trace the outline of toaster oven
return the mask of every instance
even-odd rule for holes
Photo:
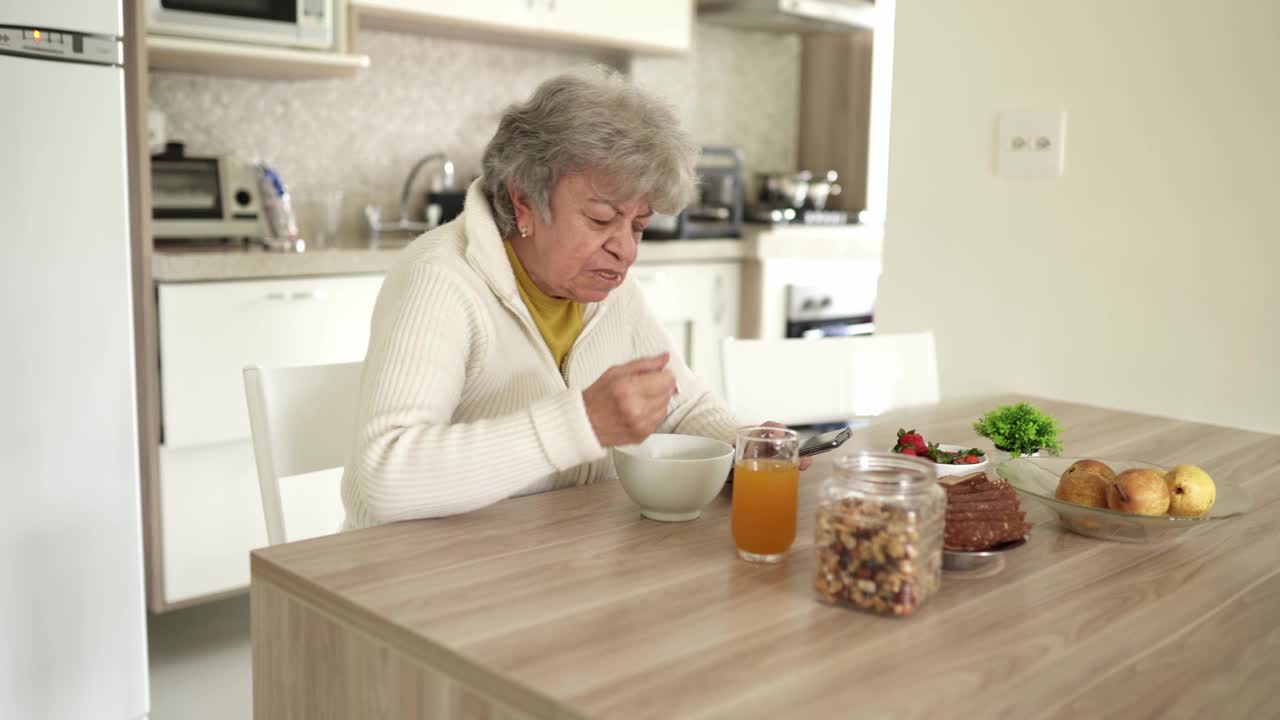
[[[654,214],[645,233],[647,239],[740,238],[744,212],[744,162],[742,152],[736,148],[720,146],[703,146],[696,170],[698,178],[698,194],[696,199],[676,217]]]
[[[255,167],[228,156],[204,158],[155,156],[151,160],[152,236],[158,240],[201,241],[247,239],[259,239],[263,237],[261,204]]]

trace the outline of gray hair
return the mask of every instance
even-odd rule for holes
[[[664,100],[632,83],[616,71],[596,67],[591,72],[563,74],[543,82],[527,102],[508,107],[483,154],[483,188],[492,205],[495,221],[503,238],[515,229],[515,212],[509,189],[524,195],[544,220],[550,222],[550,197],[555,184],[566,175],[587,171],[599,171],[609,178],[612,186],[603,189],[622,202],[645,198],[656,212],[678,214],[691,199],[696,183],[695,166],[698,150],[670,107]]]

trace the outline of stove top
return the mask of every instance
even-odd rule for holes
[[[745,222],[780,225],[841,225],[858,224],[857,214],[842,210],[825,210],[785,208],[754,206],[746,211]]]

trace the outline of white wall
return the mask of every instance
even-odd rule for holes
[[[954,397],[1007,390],[1280,433],[1280,64],[1280,1],[1250,0],[1209,3],[1183,0],[912,0],[897,7],[885,265],[876,320],[885,331],[936,329],[944,397]],[[1066,176],[1050,180],[1017,180],[994,176],[993,150],[997,111],[1038,108],[1067,110]]]

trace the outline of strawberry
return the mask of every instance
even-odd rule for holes
[[[912,447],[907,447],[898,451],[902,454],[912,456],[917,456],[916,450]]]
[[[977,456],[970,454],[966,454],[960,461],[960,463],[965,464],[976,464],[980,461]]]
[[[915,449],[917,454],[926,452],[929,449],[923,437],[914,430],[908,430],[899,429],[897,434],[898,440],[897,447],[906,448],[910,447]]]

